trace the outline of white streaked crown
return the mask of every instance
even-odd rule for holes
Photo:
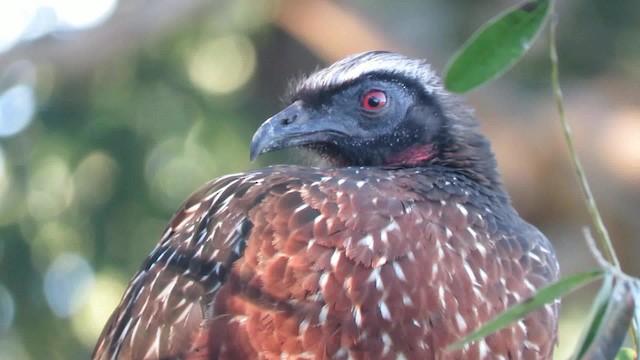
[[[320,90],[339,86],[370,74],[385,74],[415,80],[423,89],[426,95],[444,91],[439,78],[425,61],[408,57],[394,53],[375,51],[370,51],[350,56],[312,74],[297,85],[295,91],[308,90]]]

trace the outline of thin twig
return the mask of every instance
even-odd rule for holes
[[[557,19],[553,13],[550,20],[550,56],[552,65],[551,80],[560,120],[563,129],[564,135],[578,179],[582,189],[586,204],[588,210],[597,233],[597,237],[603,250],[604,255],[608,262],[619,268],[620,264],[614,250],[608,233],[596,204],[585,174],[580,160],[574,146],[570,127],[566,119],[564,110],[563,97],[559,82],[558,60],[555,42],[556,38],[555,34]]]
[[[580,160],[574,146],[571,130],[565,115],[563,97],[559,81],[558,59],[556,47],[556,34],[557,16],[554,9],[552,9],[549,24],[549,45],[551,64],[551,82],[557,108],[565,139],[584,197],[589,214],[597,233],[597,238],[603,251],[605,259],[617,269],[620,270],[620,264],[608,233],[596,204]],[[631,330],[632,337],[636,351],[640,353],[640,345],[637,341],[638,324],[634,321]]]

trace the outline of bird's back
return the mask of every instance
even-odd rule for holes
[[[503,358],[549,359],[555,342],[557,306],[552,304],[501,331],[449,355],[443,349],[509,306],[529,297],[540,287],[557,278],[558,268],[553,249],[544,235],[518,217],[503,190],[480,185],[461,171],[443,167],[411,168],[354,167],[327,169],[281,166],[223,177],[209,183],[191,197],[176,214],[159,243],[130,284],[121,303],[104,330],[94,354],[94,359],[210,359],[295,358],[387,358],[392,359]]]

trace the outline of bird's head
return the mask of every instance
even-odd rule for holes
[[[470,111],[462,105],[458,98],[444,90],[439,79],[425,62],[389,52],[367,52],[346,58],[303,79],[293,86],[289,96],[288,106],[262,124],[253,137],[250,150],[252,160],[263,153],[286,148],[296,147],[310,150],[335,166],[426,167],[436,165],[452,167],[468,172],[482,182],[497,183],[496,165],[487,140],[475,130],[477,123]]]

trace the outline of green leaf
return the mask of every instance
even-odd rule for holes
[[[585,329],[580,341],[578,342],[577,349],[572,359],[581,359],[587,351],[594,339],[600,323],[606,311],[609,299],[613,290],[613,286],[614,280],[613,276],[607,275],[591,306],[590,325]]]
[[[637,328],[640,327],[640,280],[636,279],[632,284],[631,290],[635,301],[634,319],[636,328],[636,338],[635,342],[636,346],[640,346],[640,329]],[[640,350],[640,349],[636,348],[636,352]]]
[[[609,272],[592,306],[590,323],[583,335],[573,359],[610,359],[616,356],[626,336],[634,314],[635,302],[632,290],[634,284],[631,280],[617,277]]]
[[[572,292],[581,287],[603,276],[604,270],[595,270],[574,274],[549,285],[541,289],[532,297],[508,309],[486,324],[482,327],[476,330],[463,339],[451,344],[447,350],[454,350],[462,348],[465,345],[482,338],[496,331],[521,318],[530,312],[534,311],[548,303],[554,300]]]
[[[628,348],[622,348],[617,354],[615,358],[615,360],[636,360],[637,356],[636,352],[632,349]]]
[[[514,65],[526,52],[537,37],[545,23],[551,7],[551,0],[539,0],[526,2],[504,12],[493,19],[471,37],[454,56],[447,67],[444,78],[445,87],[450,91],[458,93],[466,92],[487,82],[492,79],[497,77]]]

